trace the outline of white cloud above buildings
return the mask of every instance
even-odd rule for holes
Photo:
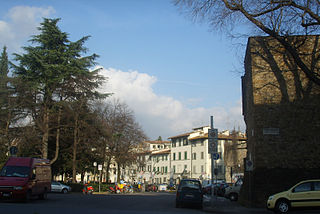
[[[43,8],[39,7],[21,6],[17,6],[10,9],[6,15],[0,20],[0,43],[1,49],[4,45],[8,47],[9,52],[18,52],[21,50],[21,46],[25,43],[27,39],[30,39],[30,35],[34,35],[37,34],[37,28],[43,17],[48,17],[56,11],[51,7]]]
[[[111,68],[106,69],[104,67],[101,71],[101,74],[109,79],[100,89],[104,92],[114,93],[113,98],[119,99],[124,102],[134,111],[136,118],[148,136],[152,139],[154,139],[161,135],[163,139],[169,137],[191,131],[194,128],[202,126],[209,125],[210,121],[210,116],[214,115],[214,125],[221,130],[226,129],[238,128],[239,127],[244,131],[244,125],[241,113],[241,103],[238,99],[231,106],[223,106],[207,108],[200,107],[190,108],[184,103],[172,97],[156,94],[153,89],[153,85],[157,82],[157,78],[144,73],[140,73],[137,71],[123,71]]]

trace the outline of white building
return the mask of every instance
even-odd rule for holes
[[[208,150],[208,130],[211,128],[208,126],[203,127],[195,128],[192,132],[179,135],[178,136],[170,137],[171,141],[171,176],[170,178],[172,183],[178,183],[180,179],[185,178],[192,178],[199,179],[206,183],[210,182],[212,177],[211,160],[211,155]],[[217,174],[213,179],[220,180],[226,180],[226,165],[224,156],[225,154],[225,144],[230,142],[231,137],[229,131],[223,131],[218,134],[218,142],[217,151],[219,155],[219,159],[214,161],[214,165],[216,169]],[[246,138],[241,136],[241,140],[245,142]],[[240,141],[240,137],[235,137],[236,141]],[[238,164],[243,164],[241,160]]]
[[[136,150],[137,154],[137,161],[133,164],[121,170],[121,178],[129,182],[134,183],[139,182],[149,184],[171,183],[176,184],[183,178],[193,178],[202,180],[203,184],[208,183],[212,179],[211,156],[208,151],[208,134],[209,126],[194,128],[192,132],[170,137],[170,141],[148,141],[142,142]],[[225,131],[218,134],[218,144],[217,151],[220,157],[215,163],[217,174],[213,179],[232,181],[232,177],[239,175],[243,172],[243,162],[242,160],[246,153],[246,139],[245,135],[241,133],[237,133],[236,137],[230,135],[229,131]],[[116,163],[112,163],[109,170],[111,182],[115,182],[117,176]],[[242,146],[235,154],[232,150],[225,151],[226,145],[238,144],[240,142]],[[85,177],[89,180],[93,180],[93,175],[91,174]],[[234,148],[239,148],[239,146],[235,146]]]
[[[170,141],[144,141],[140,147],[140,151],[138,154],[138,159],[137,163],[131,168],[137,167],[137,174],[136,181],[150,184],[154,184],[168,183],[170,176]]]
[[[207,126],[193,129],[193,132],[188,133],[168,138],[171,139],[171,161],[172,179],[173,183],[179,183],[179,180],[183,178],[193,178],[203,180],[201,181],[211,180],[212,175],[211,170],[211,156],[208,152],[208,129],[211,128]],[[220,160],[215,161],[215,165],[218,170],[218,174],[217,179],[224,179],[224,163],[222,155],[223,153],[223,145],[218,139],[218,151],[220,155]]]

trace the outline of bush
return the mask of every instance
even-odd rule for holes
[[[82,190],[84,186],[83,184],[79,183],[67,183],[66,185],[70,186],[72,188],[72,192],[82,192]]]

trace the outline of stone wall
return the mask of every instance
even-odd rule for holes
[[[242,202],[249,201],[255,205],[265,206],[265,201],[269,195],[283,190],[303,179],[320,177],[320,87],[312,83],[301,70],[297,67],[288,53],[273,39],[269,37],[252,37],[248,42],[245,64],[245,74],[243,78],[243,109],[245,121],[247,126],[248,150],[247,158],[253,161],[254,170],[246,175],[241,198]],[[319,37],[315,36],[306,37],[298,36],[288,38],[296,47],[306,64],[316,72],[319,72],[320,65],[319,56],[320,52]]]

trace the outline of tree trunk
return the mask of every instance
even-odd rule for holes
[[[111,160],[111,156],[110,158],[109,156],[106,162],[107,166],[106,164],[106,181],[109,182],[110,178],[110,172],[109,174]]]
[[[117,163],[117,183],[120,183],[121,167],[120,164]]]
[[[58,121],[58,126],[56,136],[56,145],[55,154],[54,158],[50,161],[50,164],[53,164],[58,158],[59,152],[60,136],[60,127],[61,119],[62,109],[63,108],[59,107],[58,117],[57,121],[58,119],[57,123]]]
[[[78,118],[78,114],[75,119],[74,134],[73,152],[72,169],[72,177],[73,183],[74,183],[78,182],[76,180],[76,163],[77,165],[76,158],[77,151],[78,137],[78,122],[79,124]]]
[[[43,128],[42,145],[42,158],[47,159],[48,157],[48,144],[49,128],[49,114],[48,107],[46,106],[44,106],[43,124],[44,127]]]

